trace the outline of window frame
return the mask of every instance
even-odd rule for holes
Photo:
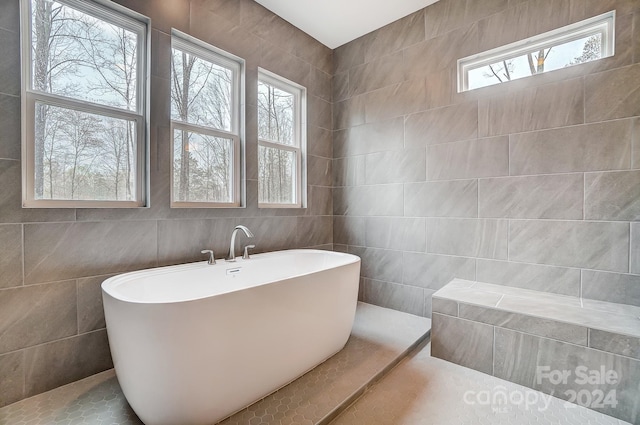
[[[522,40],[459,59],[457,60],[458,93],[502,84],[500,82],[487,86],[469,88],[468,76],[470,71],[490,65],[500,61],[513,59],[527,53],[538,50],[549,48],[598,34],[601,34],[601,56],[598,60],[613,56],[615,52],[615,21],[616,11],[614,10],[606,13]],[[532,75],[519,79],[532,77]]]
[[[103,21],[138,34],[137,47],[136,109],[132,111],[50,93],[40,92],[32,87],[33,78],[32,33],[32,0],[20,0],[21,14],[20,40],[21,46],[21,88],[22,208],[138,208],[149,207],[149,111],[150,99],[149,95],[150,33],[150,19],[119,5],[104,1],[84,2],[77,0],[54,0],[57,2]],[[36,102],[71,110],[134,122],[136,130],[136,147],[135,200],[120,200],[35,199],[35,112]]]
[[[307,89],[302,86],[279,75],[262,68],[258,67],[258,76],[257,83],[263,82],[285,92],[292,94],[294,98],[294,145],[288,145],[274,141],[262,139],[257,135],[258,145],[258,152],[260,146],[282,150],[290,152],[294,152],[296,160],[295,165],[295,203],[266,203],[260,202],[258,197],[258,208],[306,208],[306,199],[307,195],[306,182],[307,117]],[[260,182],[258,176],[258,192]]]
[[[233,72],[231,131],[227,131],[171,119],[170,130],[171,135],[170,172],[170,208],[243,208],[245,203],[245,163],[244,158],[245,100],[245,61],[241,58],[175,29],[172,29],[171,38],[171,60],[173,60],[173,52],[174,48],[219,66],[229,69]],[[232,202],[176,201],[174,197],[174,129],[183,130],[216,137],[233,140]]]

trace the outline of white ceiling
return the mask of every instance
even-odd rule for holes
[[[438,0],[256,0],[257,2],[332,49],[333,49],[423,8]]]

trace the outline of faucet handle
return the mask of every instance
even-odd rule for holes
[[[250,249],[254,249],[255,247],[255,245],[251,244],[253,245],[248,245],[244,247],[244,252],[242,258],[246,260],[246,259],[250,259],[250,256],[248,250]]]
[[[214,253],[212,250],[202,250],[201,253],[204,254],[209,254],[208,263],[209,265],[213,265],[216,264]]]

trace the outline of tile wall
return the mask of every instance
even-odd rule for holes
[[[107,277],[116,273],[156,266],[201,260],[200,249],[212,248],[220,258],[226,254],[231,231],[236,224],[246,224],[256,236],[257,251],[302,247],[332,248],[332,134],[331,93],[332,51],[251,0],[116,0],[121,4],[151,18],[151,202],[149,209],[21,209],[20,154],[20,99],[19,0],[0,1],[0,197],[0,407],[112,367],[102,310],[100,284]],[[247,67],[246,85],[247,89],[246,143],[247,207],[242,209],[169,209],[169,120],[170,32],[172,27],[185,32],[245,59]],[[309,132],[308,137],[308,209],[258,210],[257,205],[256,79],[258,65],[308,87]]]
[[[455,277],[596,299],[640,305],[640,73],[640,0],[440,0],[435,4],[334,50],[334,241],[336,248],[362,256],[362,298],[368,302],[421,315],[431,315],[431,294]],[[456,60],[616,9],[616,44],[614,57],[525,79],[457,94]]]

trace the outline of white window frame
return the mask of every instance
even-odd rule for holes
[[[530,52],[545,49],[595,35],[601,34],[601,59],[615,55],[615,10],[560,28],[503,46],[463,58],[458,60],[457,64],[458,76],[458,92],[473,90],[478,88],[469,89],[468,75],[470,71],[490,65],[505,60],[509,60]]]
[[[244,207],[245,201],[244,139],[245,123],[244,108],[245,72],[245,61],[241,58],[175,29],[172,29],[172,40],[171,47],[220,66],[232,70],[233,74],[232,103],[231,132],[171,119],[171,159],[170,190],[171,208],[237,208]],[[187,201],[174,201],[174,129],[196,132],[196,133],[233,140],[233,170],[232,174],[233,184],[232,201],[227,203],[217,202]]]
[[[76,0],[55,0],[57,2],[112,24],[126,29],[138,34],[137,53],[136,110],[132,111],[71,98],[51,93],[40,92],[32,88],[32,21],[31,0],[21,0],[21,33],[22,113],[22,208],[129,208],[148,207],[149,179],[148,175],[149,165],[148,145],[149,131],[149,87],[150,21],[144,16],[111,2],[91,2]],[[134,201],[115,200],[81,200],[35,199],[35,108],[36,102],[92,114],[135,122],[136,134],[136,180]]]
[[[307,195],[306,184],[307,114],[307,92],[306,88],[298,84],[265,69],[258,67],[258,82],[262,82],[294,95],[294,145],[288,145],[274,141],[262,139],[258,137],[258,147],[262,146],[292,152],[294,152],[296,160],[295,167],[295,202],[291,203],[268,203],[258,202],[258,208],[305,208]]]

